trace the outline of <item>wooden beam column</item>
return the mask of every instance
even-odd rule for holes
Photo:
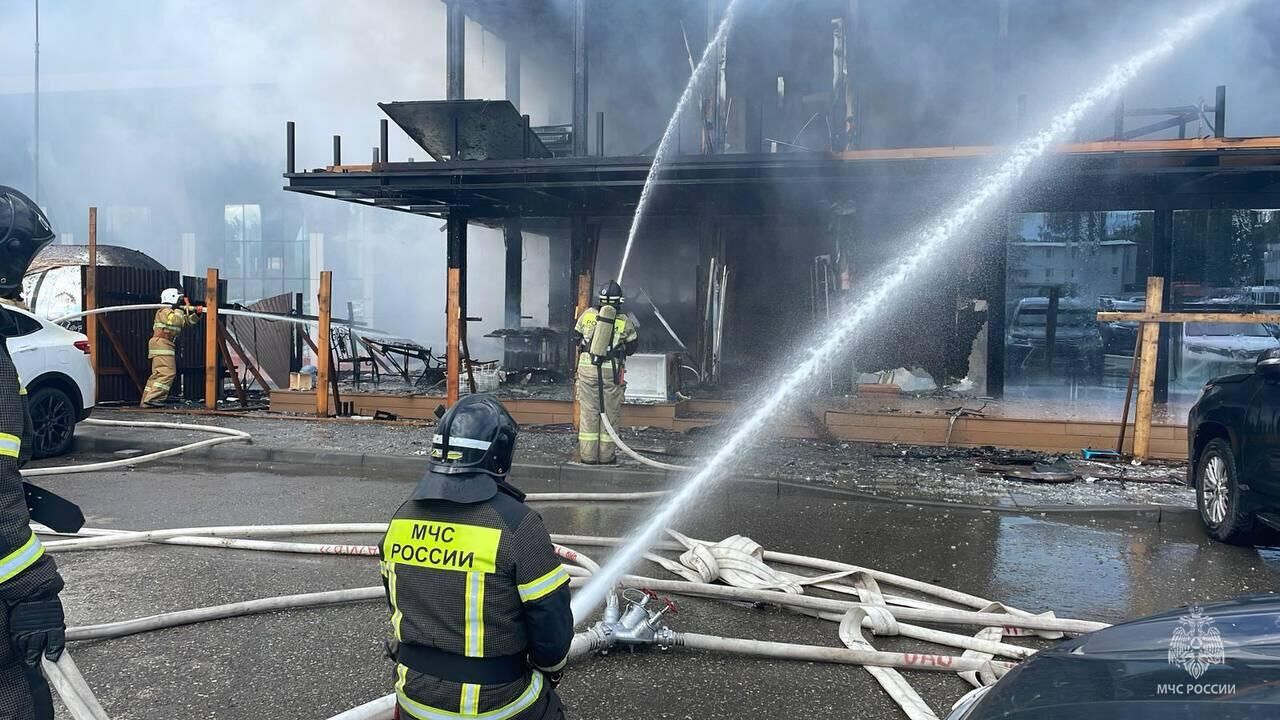
[[[1142,324],[1140,333],[1141,353],[1139,372],[1138,404],[1136,410],[1133,454],[1136,459],[1146,459],[1149,455],[1150,440],[1154,395],[1154,389],[1160,327],[1158,323],[1147,322]],[[1145,304],[1146,313],[1160,313],[1162,304],[1164,291],[1164,278],[1157,276],[1148,277]]]
[[[318,297],[318,325],[316,357],[317,370],[316,397],[316,413],[318,417],[328,417],[330,413],[329,400],[331,364],[331,331],[332,271],[321,271]]]
[[[462,296],[465,291],[464,276],[466,268],[467,220],[463,214],[455,211],[449,213],[447,220],[447,286],[446,309],[446,403],[450,408],[458,401],[461,370],[461,335],[465,318],[465,303]]]
[[[570,237],[571,256],[570,260],[571,270],[575,280],[575,301],[574,322],[592,303],[592,289],[593,253],[591,245],[590,235],[585,216],[572,217]],[[576,430],[579,426],[579,400],[575,391],[573,409],[573,423]],[[572,351],[571,366],[576,377],[578,354],[576,346]]]
[[[88,265],[85,269],[82,306],[87,311],[97,309],[96,285],[97,249],[97,207],[90,207],[88,218]],[[90,361],[95,380],[95,395],[99,394],[98,388],[101,384],[97,381],[99,368],[98,327],[98,315],[88,315],[85,319],[85,331],[90,349]]]
[[[218,320],[219,298],[219,271],[215,268],[208,268],[206,276],[205,309],[206,316],[205,321],[206,342],[205,351],[205,405],[207,409],[216,410],[220,389],[221,380],[219,370],[219,325]]]

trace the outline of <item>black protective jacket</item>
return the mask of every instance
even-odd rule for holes
[[[20,601],[56,595],[64,586],[52,557],[45,555],[39,541],[31,530],[27,503],[20,468],[30,456],[32,438],[31,423],[18,375],[5,343],[0,341],[0,718],[24,720],[33,717],[32,689],[23,666],[12,650],[8,621],[11,608]],[[0,335],[7,337],[12,334],[12,317],[0,305]]]
[[[498,494],[486,501],[466,504],[439,500],[409,500],[395,513],[381,547],[381,566],[398,644],[396,689],[403,716],[429,718],[450,714],[484,714],[495,719],[540,717],[550,689],[544,673],[562,670],[574,635],[567,573],[557,558],[540,516],[518,499],[519,493],[500,483]]]

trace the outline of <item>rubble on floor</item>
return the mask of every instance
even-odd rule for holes
[[[1136,466],[1125,463],[1103,463],[1040,453],[992,448],[958,448],[780,439],[760,445],[731,472],[792,482],[813,484],[889,497],[930,499],[944,502],[1006,506],[1061,505],[1159,505],[1194,507],[1194,492],[1180,483],[1186,468],[1181,464],[1157,463]],[[237,416],[175,415],[179,421],[223,425],[251,432],[255,444],[271,447],[323,447],[331,450],[373,454],[427,456],[430,446],[430,424],[364,420],[318,421],[288,419],[260,411]],[[638,452],[670,464],[693,465],[712,452],[720,436],[715,431],[685,434],[650,427],[622,429],[623,439]],[[529,464],[555,464],[575,459],[577,440],[571,426],[525,426],[519,440],[516,462]],[[979,472],[984,468],[1015,468],[1035,474],[1037,465],[1073,475],[1071,482],[1041,483],[1004,472]],[[166,419],[162,413],[147,413],[147,419]],[[623,458],[622,465],[641,469],[639,465]]]

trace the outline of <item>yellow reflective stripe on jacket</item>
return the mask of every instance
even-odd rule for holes
[[[148,353],[148,357],[172,356],[176,356],[176,351],[172,349],[158,348],[149,348]]]
[[[407,679],[407,667],[400,665],[397,669],[396,697],[401,709],[410,716],[419,720],[458,720],[462,718],[469,718],[481,720],[506,720],[516,716],[536,703],[540,696],[543,688],[544,680],[540,672],[534,671],[529,685],[521,695],[506,705],[490,711],[472,715],[450,712],[418,703],[407,696],[403,689]]]
[[[485,574],[481,572],[469,572],[466,579],[464,631],[464,654],[468,657],[484,657],[484,604]]]
[[[479,696],[480,684],[464,683],[461,688],[461,695],[459,705],[459,712],[464,715],[473,716],[477,714],[479,710]]]
[[[579,432],[578,435],[578,439],[581,441],[596,441],[600,439],[601,435],[600,433]]]
[[[500,529],[454,523],[405,519],[393,519],[383,541],[382,556],[389,562],[433,569],[466,572],[492,573],[496,571],[496,559],[502,533]]]
[[[553,570],[539,578],[527,583],[518,585],[517,589],[522,602],[526,603],[535,601],[551,593],[570,580],[569,575],[561,564]]]
[[[20,456],[21,446],[21,438],[12,434],[4,433],[0,433],[0,455],[2,455],[16,458]]]
[[[391,617],[391,623],[393,626],[394,636],[397,641],[402,640],[401,627],[403,617],[403,613],[399,606],[397,598],[397,577],[393,563],[386,563],[385,571],[388,581],[388,594],[393,610]]]
[[[44,547],[33,531],[28,540],[19,548],[0,559],[0,585],[8,581],[39,560],[44,552]]]

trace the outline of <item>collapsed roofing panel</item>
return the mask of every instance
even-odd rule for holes
[[[510,101],[462,100],[458,101],[420,101],[379,103],[379,107],[416,142],[437,161],[460,160],[505,160],[529,158],[551,158],[552,154],[533,131],[525,126],[524,120]]]

